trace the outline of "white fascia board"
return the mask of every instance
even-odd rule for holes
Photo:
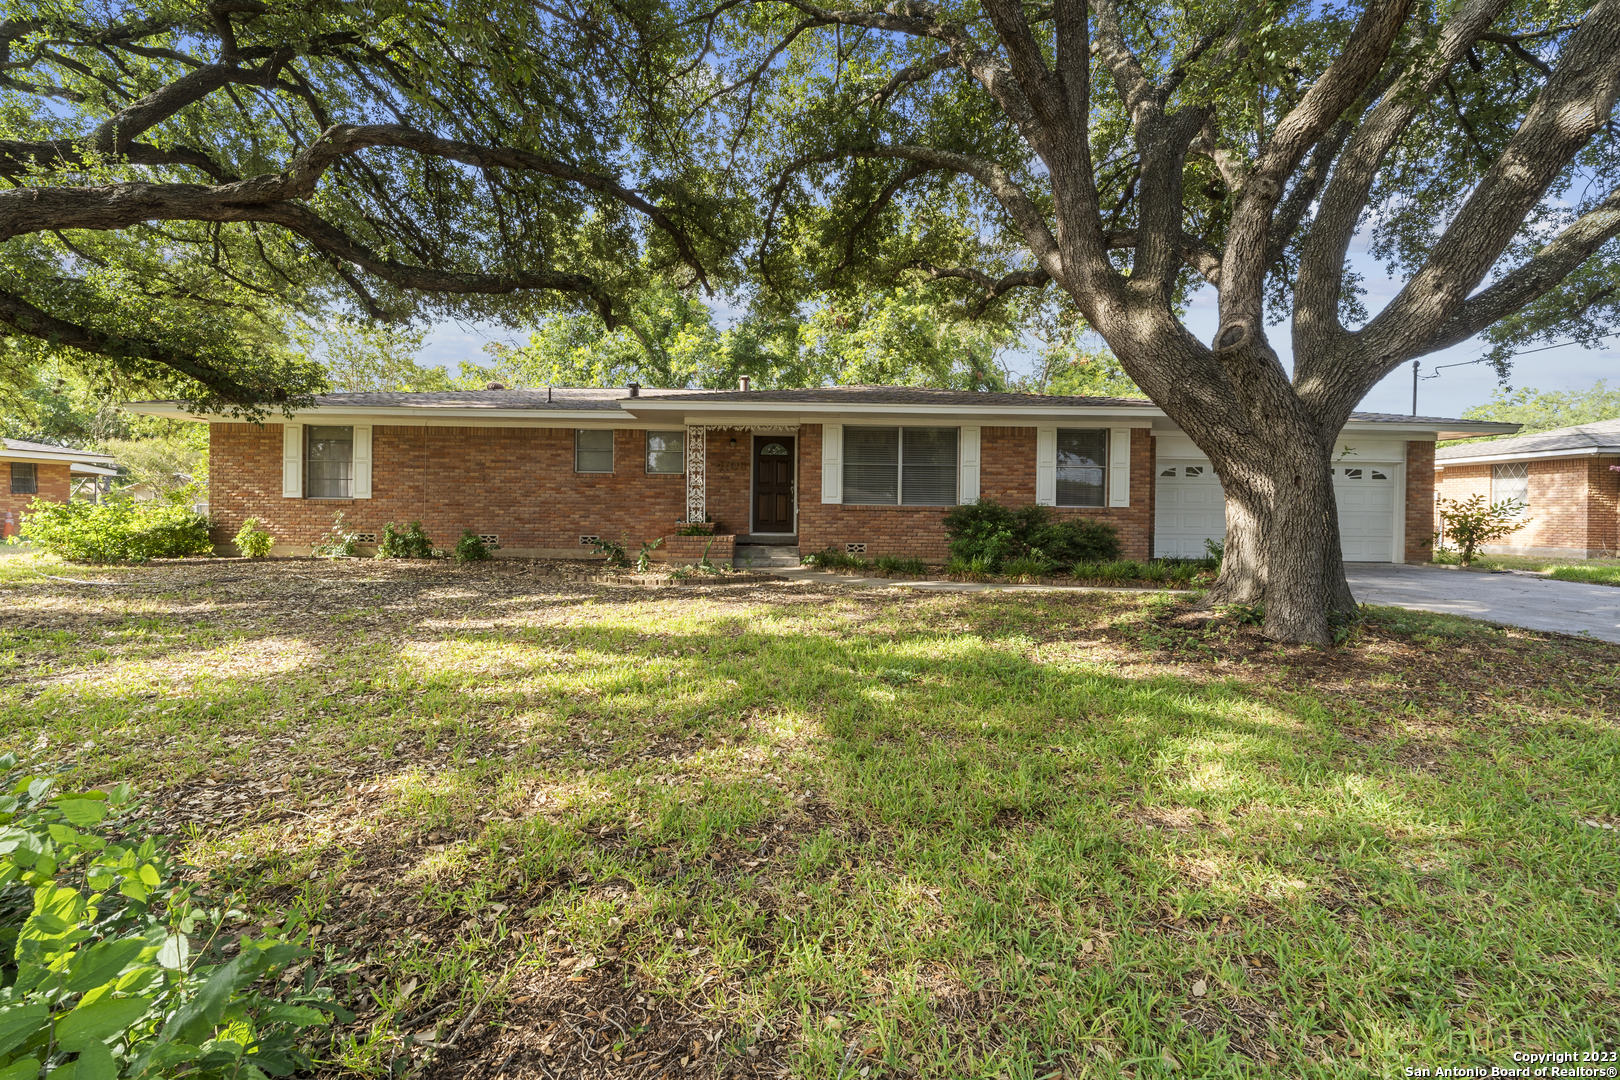
[[[962,407],[898,408],[892,405],[867,409],[841,409],[835,412],[803,412],[802,406],[794,405],[749,415],[727,414],[684,414],[684,422],[689,425],[747,428],[756,425],[775,425],[789,424],[812,425],[838,424],[903,426],[945,421],[976,426],[1039,426],[1039,422],[1070,422],[1096,425],[1152,428],[1153,419],[1136,413],[1123,416],[1101,412],[1078,412],[1073,410],[1033,409],[1012,413]]]
[[[16,450],[0,448],[0,461],[57,463],[61,462],[90,464],[97,463],[113,464],[115,459],[110,456],[86,452],[53,452]]]
[[[74,474],[110,477],[116,477],[119,472],[115,469],[102,467],[78,462],[73,462],[70,467],[70,473]]]
[[[1620,456],[1620,445],[1607,447],[1586,448],[1558,451],[1539,451],[1516,453],[1481,454],[1465,457],[1451,457],[1435,460],[1436,468],[1443,468],[1453,465],[1467,465],[1553,459],[1573,459],[1593,457]],[[1479,444],[1483,447],[1490,444]]]
[[[1474,438],[1499,434],[1510,434],[1518,431],[1518,425],[1494,424],[1482,422],[1461,431],[1429,424],[1388,421],[1350,420],[1341,431],[1367,434],[1380,433],[1390,437],[1404,438],[1410,441],[1441,441],[1452,439]]]
[[[279,412],[268,415],[260,422],[265,425],[292,423],[314,423],[338,425],[364,423],[404,426],[580,428],[602,427],[635,429],[661,426],[640,421],[621,410],[577,410],[540,412],[532,409],[474,409],[377,406],[360,408],[294,410],[291,419]],[[125,404],[121,408],[135,413],[196,422],[244,422],[237,418],[216,414],[199,415],[185,412],[173,402]],[[680,427],[679,419],[664,422],[663,427]]]

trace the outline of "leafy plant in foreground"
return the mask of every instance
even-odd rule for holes
[[[348,1019],[322,992],[296,993],[283,1001],[270,992],[276,977],[307,951],[287,940],[244,938],[225,945],[219,940],[228,909],[204,905],[191,886],[179,884],[166,854],[151,836],[136,844],[108,839],[106,824],[132,801],[127,785],[108,791],[59,792],[53,778],[16,777],[14,756],[0,757],[8,786],[0,801],[0,950],[0,1079],[142,1080],[159,1077],[258,1080],[306,1069],[311,1062],[296,1047],[299,1030],[329,1024],[329,1013]]]
[[[637,573],[647,574],[651,567],[651,552],[663,543],[663,537],[658,537],[648,541],[644,541],[637,556],[636,565]],[[700,533],[691,535],[704,535]]]
[[[621,533],[620,539],[616,541],[596,537],[589,542],[595,553],[605,556],[608,567],[624,568],[630,565],[627,553],[627,534]]]
[[[967,561],[984,560],[995,573],[1006,560],[1028,558],[1066,565],[1079,561],[1117,560],[1122,550],[1117,531],[1109,524],[1089,518],[1057,519],[1051,508],[1032,504],[1013,511],[990,498],[954,507],[941,521],[951,541],[950,555]]]
[[[465,529],[452,553],[454,561],[459,564],[476,561],[486,561],[493,558],[493,551],[499,548],[498,543],[483,540],[470,529]]]

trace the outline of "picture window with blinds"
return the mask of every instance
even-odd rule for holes
[[[311,425],[306,428],[305,476],[306,480],[305,493],[307,498],[352,498],[354,482],[353,450],[354,446],[354,429],[350,426],[321,426]]]
[[[685,433],[681,431],[647,431],[646,436],[646,473],[651,474],[683,474],[684,470]]]
[[[1529,503],[1528,490],[1528,462],[1510,463],[1492,465],[1491,503],[1496,504],[1512,500],[1518,504],[1518,513],[1523,514],[1528,508]]]
[[[613,440],[614,432],[610,430],[600,430],[578,429],[576,433],[576,473],[613,473]]]
[[[1056,434],[1056,505],[1061,506],[1084,507],[1100,507],[1105,505],[1108,434],[1106,429],[1070,429],[1058,428]]]
[[[37,467],[34,463],[14,462],[10,465],[11,477],[11,485],[10,490],[12,494],[38,494]]]
[[[959,470],[959,428],[936,427],[844,427],[843,503],[857,505],[956,505]]]

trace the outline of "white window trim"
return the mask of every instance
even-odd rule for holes
[[[977,426],[964,426],[959,429],[960,474],[958,485],[958,504],[966,504],[976,501],[980,496],[981,428]]]
[[[821,503],[826,504],[839,504],[843,503],[842,475],[843,424],[827,424],[823,426],[822,467],[822,480]]]
[[[283,424],[284,439],[283,454],[283,498],[303,498],[304,446],[303,425],[294,423]]]
[[[616,471],[616,429],[612,428],[604,429],[610,431],[609,448],[609,470],[580,470],[579,465],[579,455],[580,449],[578,440],[580,432],[586,430],[605,430],[601,428],[574,428],[573,432],[575,437],[574,442],[574,474],[599,476],[614,475]]]
[[[373,495],[372,477],[373,473],[373,428],[369,425],[357,425],[352,428],[353,433],[352,450],[352,497],[356,499],[371,499]]]
[[[1037,505],[1056,506],[1056,454],[1057,426],[1037,427],[1036,466],[1036,484],[1035,501]]]
[[[1123,427],[1109,428],[1108,447],[1108,489],[1105,502],[1108,507],[1130,507],[1130,463],[1131,429]]]
[[[962,505],[965,501],[962,491],[961,475],[962,437],[963,427],[948,425],[910,424],[865,424],[853,426],[876,428],[894,427],[897,431],[896,484],[896,502],[875,504],[847,504],[856,505],[934,506],[947,505]],[[924,430],[933,429],[958,430],[959,457],[958,478],[956,501],[948,504],[920,503],[904,503],[904,432],[909,429]],[[842,437],[842,426],[840,426],[840,441]],[[973,429],[977,442],[977,429]],[[841,465],[839,476],[841,489]]]
[[[648,428],[643,431],[643,465],[646,476],[684,476],[686,472],[687,451],[686,441],[690,436],[685,428]],[[679,453],[681,466],[676,472],[655,472],[650,467],[651,452],[647,447],[647,440],[652,434],[666,435],[677,434],[682,437],[682,447]],[[705,437],[700,431],[699,438]]]

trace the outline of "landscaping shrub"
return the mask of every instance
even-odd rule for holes
[[[252,559],[264,558],[269,555],[273,545],[273,537],[258,518],[246,518],[233,541],[242,556]]]
[[[901,577],[919,577],[927,574],[927,567],[920,558],[885,555],[875,558],[873,565],[877,572],[886,576]]]
[[[499,548],[498,544],[484,541],[470,529],[465,529],[453,552],[454,561],[459,564],[475,561],[486,561],[493,558],[493,551]]]
[[[1483,494],[1476,494],[1464,501],[1441,498],[1439,512],[1445,538],[1457,546],[1459,566],[1467,567],[1472,563],[1477,547],[1512,534],[1525,526],[1531,519],[1521,516],[1525,505],[1515,500],[1489,503]]]
[[[688,523],[680,526],[675,535],[684,537],[710,535],[714,533],[714,527],[712,523]]]
[[[142,562],[150,559],[212,554],[207,519],[188,504],[195,492],[188,488],[156,502],[138,503],[124,498],[99,504],[77,501],[59,504],[33,500],[18,532],[21,539],[39,546],[46,552],[77,563]]]
[[[150,835],[138,843],[112,839],[121,833],[107,827],[132,803],[127,785],[110,791],[61,792],[52,778],[16,777],[14,755],[1,756],[0,857],[0,982],[6,987],[0,1012],[0,1078],[33,1080],[41,1074],[88,1079],[183,1077],[203,1080],[288,1074],[310,1068],[311,1060],[297,1050],[298,1031],[353,1018],[332,1004],[329,992],[280,989],[276,979],[308,951],[288,941],[243,936],[227,943],[224,921],[238,915],[225,905],[208,906],[179,876],[162,847]]]
[[[843,570],[862,571],[871,569],[873,564],[859,557],[828,547],[804,557],[801,562],[818,570],[829,571]]]
[[[651,568],[651,552],[663,543],[663,536],[642,543],[636,562],[637,573],[647,574]]]
[[[968,558],[953,556],[948,562],[945,569],[948,576],[974,581],[984,581],[994,576],[997,567],[983,556]]]
[[[344,513],[340,510],[335,516],[333,524],[323,537],[311,544],[311,555],[318,557],[334,558],[355,556],[359,540],[357,534],[347,531],[343,524]]]
[[[435,556],[434,548],[420,521],[413,521],[401,532],[392,521],[386,523],[380,536],[376,556],[380,559],[429,559]],[[461,545],[457,544],[457,561],[467,561],[460,556]],[[470,530],[463,536],[463,544],[467,535],[471,535]],[[482,558],[489,557],[487,553]]]
[[[627,552],[627,534],[621,533],[621,538],[617,541],[597,538],[590,541],[591,546],[596,553],[606,557],[606,563],[609,567],[622,568],[627,568],[630,564]]]
[[[967,561],[984,560],[995,570],[1009,559],[1032,557],[1052,564],[1116,559],[1122,550],[1117,531],[1105,522],[1082,518],[1058,521],[1050,508],[1031,504],[1014,511],[989,498],[953,508],[942,521],[950,541],[951,556]]]

